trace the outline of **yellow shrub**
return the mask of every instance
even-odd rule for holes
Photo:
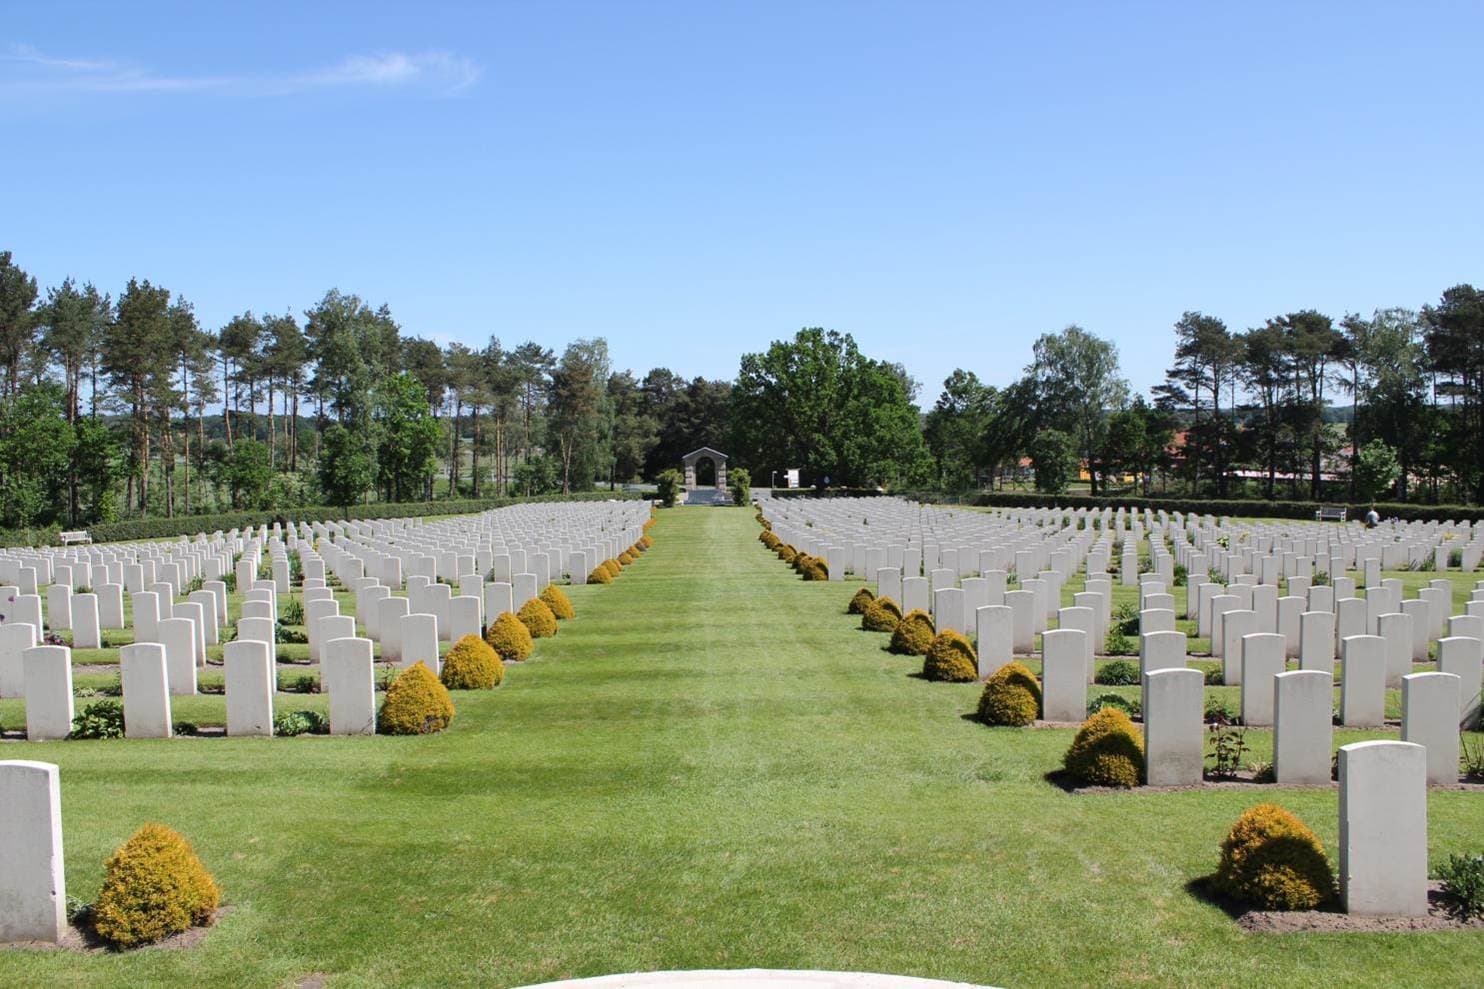
[[[611,578],[617,578],[620,574],[622,570],[622,566],[617,559],[610,559],[603,562],[601,565],[608,573]]]
[[[783,543],[777,548],[776,552],[780,559],[789,564],[793,563],[797,555],[797,551],[789,544]]]
[[[868,588],[862,587],[855,592],[847,606],[847,614],[864,614],[865,611],[875,599],[874,593]]]
[[[892,652],[908,655],[926,655],[931,646],[936,634],[932,618],[922,609],[916,609],[903,616],[893,633],[889,648]]]
[[[1242,813],[1221,846],[1221,857],[1216,876],[1216,887],[1229,896],[1264,909],[1307,910],[1329,905],[1335,898],[1335,879],[1320,840],[1301,820],[1285,809],[1273,804],[1259,804]]]
[[[637,545],[646,550],[654,544],[652,538],[646,533],[640,536],[640,538]]]
[[[487,642],[504,661],[522,661],[529,657],[535,645],[526,626],[514,615],[508,612],[502,612],[487,628],[485,638]]]
[[[825,581],[829,580],[827,564],[822,558],[814,557],[809,557],[806,563],[799,569],[804,581]]]
[[[619,563],[625,566],[632,564],[636,558],[633,552],[629,550],[624,550],[617,558]]]
[[[454,715],[454,707],[447,689],[423,662],[419,661],[401,672],[388,687],[385,699],[379,712],[377,731],[384,734],[402,735],[435,733],[447,727]],[[460,642],[476,642],[493,657],[493,650],[473,635],[464,637]],[[449,673],[446,665],[443,673]]]
[[[178,832],[159,824],[144,824],[105,863],[105,879],[93,911],[95,929],[100,938],[121,948],[150,943],[209,921],[220,900],[219,889],[186,840]]]
[[[934,681],[961,682],[971,682],[977,679],[977,656],[970,642],[959,633],[952,630],[945,630],[934,638],[925,658],[922,672],[925,678]]]
[[[533,598],[525,603],[519,610],[517,617],[528,630],[533,638],[553,637],[557,632],[558,628],[555,616],[550,608],[539,598]]]
[[[1064,767],[1074,780],[1087,785],[1134,787],[1142,781],[1144,765],[1143,740],[1140,732],[1124,712],[1113,707],[1104,707],[1083,723],[1064,757]]]
[[[997,726],[1025,726],[1033,723],[1040,712],[1041,692],[1039,683],[1027,667],[1018,662],[1009,662],[989,677],[979,700],[978,716],[984,723]]]
[[[588,583],[607,584],[611,584],[613,579],[608,570],[600,565],[590,572],[587,579]]]
[[[540,593],[540,599],[545,602],[558,620],[569,620],[576,616],[570,599],[556,584],[550,584]]]
[[[776,550],[781,543],[778,537],[770,531],[765,530],[759,533],[759,539],[765,547],[771,550]]]
[[[903,616],[900,608],[891,597],[880,597],[874,599],[862,614],[862,629],[867,631],[891,633],[895,631]]]
[[[444,658],[440,678],[443,685],[450,689],[491,689],[503,682],[504,666],[500,656],[492,645],[475,635],[466,635],[457,642]]]

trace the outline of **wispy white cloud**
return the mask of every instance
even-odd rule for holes
[[[411,53],[395,52],[348,56],[336,64],[300,72],[266,75],[200,75],[160,73],[148,67],[117,59],[64,57],[47,54],[27,45],[13,45],[0,52],[0,92],[157,93],[211,91],[242,97],[284,96],[319,89],[364,87],[418,89],[446,96],[465,91],[477,82],[482,71],[477,62],[464,56],[440,51]]]

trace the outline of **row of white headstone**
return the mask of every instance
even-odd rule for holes
[[[1403,742],[1372,741],[1343,746],[1339,751],[1339,875],[1343,907],[1352,914],[1414,916],[1427,913],[1427,841],[1426,752],[1421,746]],[[0,906],[0,941],[60,941],[67,928],[59,769],[55,764],[26,761],[0,761]]]

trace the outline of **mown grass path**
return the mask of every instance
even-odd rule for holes
[[[1073,796],[1044,781],[1070,739],[1069,731],[990,730],[968,720],[978,688],[927,683],[841,613],[852,584],[804,584],[759,545],[750,511],[691,507],[661,513],[654,548],[612,586],[572,588],[578,615],[491,694],[459,694],[452,730],[430,738],[219,740],[45,743],[0,753],[61,764],[70,892],[94,896],[104,857],[142,821],[159,820],[183,830],[218,878],[234,910],[197,950],[93,956],[0,952],[0,985],[290,986],[309,973],[329,973],[331,986],[509,985],[630,970],[719,967],[873,970],[1002,985],[1462,985],[1484,971],[1484,934],[1250,937],[1184,887],[1214,866],[1219,838],[1245,806],[1275,798],[1304,817],[1333,850],[1337,796],[1333,791],[1251,791]],[[1479,847],[1484,805],[1475,794],[1435,793],[1431,799],[1433,855]]]

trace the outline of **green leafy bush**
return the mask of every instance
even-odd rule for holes
[[[328,734],[329,730],[328,718],[318,712],[309,710],[283,711],[275,713],[273,729],[275,735],[289,737],[305,734]]]
[[[1467,855],[1451,854],[1446,862],[1435,868],[1434,877],[1441,881],[1441,896],[1448,909],[1462,920],[1484,919],[1484,854],[1475,853]]]
[[[1139,704],[1137,700],[1131,700],[1115,693],[1102,693],[1091,699],[1089,703],[1089,714],[1094,714],[1105,708],[1115,708],[1132,717],[1139,714]]]
[[[1098,667],[1095,677],[1095,682],[1102,685],[1123,686],[1136,685],[1140,683],[1140,669],[1137,663],[1127,660],[1116,660],[1102,664]]]
[[[303,603],[300,598],[290,596],[286,600],[282,608],[280,620],[282,624],[300,626],[304,625],[305,617]]]
[[[75,739],[116,739],[125,737],[124,713],[122,703],[115,700],[103,700],[88,705],[81,713],[75,715],[69,737]]]

